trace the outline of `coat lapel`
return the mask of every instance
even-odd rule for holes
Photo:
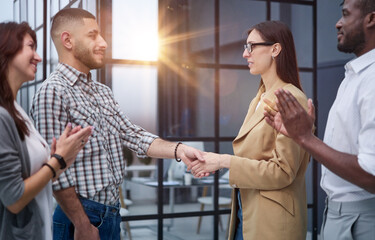
[[[244,122],[240,130],[238,135],[234,141],[238,140],[245,136],[246,135],[259,123],[264,119],[264,108],[265,104],[262,100],[258,107],[259,108],[256,108],[261,98],[261,96],[264,92],[265,91],[264,84],[259,90],[256,96],[251,103],[246,117]],[[288,84],[286,83],[281,81],[277,81],[272,87],[264,96],[263,98],[267,98],[271,101],[275,101],[276,97],[273,92],[280,88]]]

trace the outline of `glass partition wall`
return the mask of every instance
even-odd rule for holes
[[[38,65],[37,79],[23,86],[17,99],[28,112],[33,95],[42,82],[56,65],[58,60],[49,32],[51,19],[58,10],[67,7],[77,7],[85,9],[97,16],[102,33],[108,44],[105,67],[92,72],[95,79],[111,87],[122,109],[132,122],[168,140],[180,141],[206,151],[232,154],[232,143],[246,114],[250,101],[255,95],[259,86],[260,76],[250,76],[246,61],[242,56],[248,28],[259,22],[267,20],[281,20],[290,27],[294,35],[301,79],[307,97],[316,99],[316,1],[300,0],[204,0],[45,0],[34,0],[28,1],[14,0],[13,7],[15,21],[27,21],[37,31],[38,45],[38,54],[43,57],[43,63]],[[218,171],[213,176],[200,180],[195,179],[185,172],[185,167],[171,159],[140,159],[124,148],[124,153],[127,163],[126,179],[122,185],[123,205],[126,210],[122,217],[123,222],[122,239],[226,239],[229,220],[231,190],[228,186],[228,172]],[[317,239],[317,164],[312,160],[306,174],[308,205],[308,239]]]

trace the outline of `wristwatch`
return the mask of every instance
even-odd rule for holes
[[[55,157],[58,161],[60,165],[60,169],[62,169],[66,168],[66,163],[63,157],[57,154],[53,154],[52,157]]]

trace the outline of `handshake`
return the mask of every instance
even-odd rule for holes
[[[187,166],[187,170],[191,172],[192,176],[200,178],[209,176],[211,172],[212,173],[222,168],[229,168],[230,162],[230,155],[226,154],[220,154],[209,152],[203,152],[187,145],[183,145],[183,151],[181,155],[180,155],[182,160]]]

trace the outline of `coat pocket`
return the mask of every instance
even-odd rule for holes
[[[20,213],[12,215],[11,219],[12,224],[11,231],[15,239],[29,240],[34,239],[40,239],[42,236],[42,230],[44,225],[42,220],[38,211],[39,210],[32,200],[31,204],[26,206]],[[30,206],[35,206],[34,209]]]
[[[293,197],[289,194],[285,192],[279,191],[262,191],[261,189],[260,193],[262,196],[270,200],[275,202],[280,205],[288,212],[293,216],[294,216],[294,201]]]

